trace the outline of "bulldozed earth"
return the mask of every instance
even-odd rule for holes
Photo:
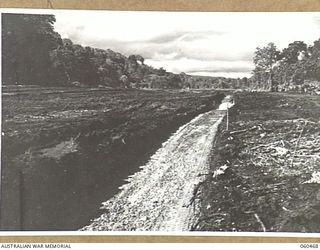
[[[139,166],[145,164],[152,154],[182,125],[188,122],[198,115],[216,109],[225,95],[216,91],[200,90],[146,90],[124,89],[22,86],[3,86],[2,95],[2,140],[1,165],[2,169],[1,208],[1,229],[6,230],[75,230],[89,224],[90,220],[98,216],[102,213],[99,209],[101,202],[108,200],[118,192],[118,188],[126,183],[125,179],[139,170]]]
[[[234,105],[219,126],[208,118],[230,91],[196,90],[146,90],[124,89],[21,86],[4,87],[2,94],[1,225],[2,230],[75,230],[85,226],[87,230],[179,230],[210,231],[320,232],[320,97],[311,95],[259,92],[233,92]],[[149,220],[144,214],[164,209],[160,205],[175,184],[189,180],[180,193],[178,203],[167,206],[170,215],[168,227],[154,229],[156,224]],[[110,202],[120,197],[119,187],[141,198],[141,204],[147,204],[145,212],[134,202],[136,209],[128,215],[138,215],[133,224],[126,224],[126,207],[121,205],[126,198]],[[163,186],[168,183],[164,196],[156,195],[150,205],[141,191],[145,189],[152,195],[153,187]],[[138,177],[148,172],[152,177],[158,172],[163,174],[164,183],[154,179]],[[192,223],[186,228],[183,219],[187,210],[192,214]],[[167,154],[158,166],[154,162],[162,152]],[[136,191],[135,182],[129,179],[144,180]],[[165,145],[170,145],[170,140],[174,142],[172,150],[165,150]],[[194,196],[189,200],[181,194],[190,192]],[[179,170],[177,166],[181,161],[188,165]],[[176,221],[176,211],[180,211],[180,221]],[[189,152],[196,149],[201,157]],[[206,168],[198,171],[195,167],[203,168],[202,160]],[[118,219],[121,224],[110,225]],[[199,138],[199,144],[194,144],[195,138]],[[93,218],[99,218],[88,226]],[[98,210],[103,201],[103,210]],[[203,140],[209,136],[211,140]]]
[[[234,96],[235,104],[229,111],[229,124],[227,129],[225,120],[221,125],[211,153],[211,172],[204,181],[197,188],[197,193],[194,198],[200,207],[200,211],[196,211],[198,219],[191,230],[200,231],[289,232],[305,232],[320,233],[320,100],[320,96],[281,93],[253,92],[236,92]]]

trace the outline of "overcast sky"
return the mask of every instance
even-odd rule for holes
[[[320,13],[226,13],[146,12],[89,11],[88,11],[62,11],[55,13],[57,21],[54,28],[65,38],[70,38],[75,42],[83,45],[106,49],[110,48],[127,56],[131,54],[140,54],[146,59],[146,63],[155,67],[162,67],[169,71],[177,73],[184,72],[190,74],[233,77],[240,77],[249,76],[253,68],[252,57],[257,46],[264,46],[270,42],[274,42],[278,48],[282,49],[291,42],[301,40],[309,44],[320,38]]]

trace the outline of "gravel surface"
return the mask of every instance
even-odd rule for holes
[[[195,186],[204,179],[204,174],[208,173],[209,169],[209,156],[217,129],[225,114],[226,103],[231,99],[228,96],[218,110],[210,111],[200,115],[178,129],[162,146],[150,159],[146,165],[142,166],[140,171],[127,178],[128,183],[120,187],[121,191],[111,199],[103,203],[101,208],[105,212],[98,218],[94,219],[92,223],[80,230],[98,231],[189,231],[194,221],[194,211],[195,207],[190,205],[190,200],[192,199]]]

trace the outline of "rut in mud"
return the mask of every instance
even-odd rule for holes
[[[195,208],[190,204],[195,186],[203,180],[204,176],[209,170],[209,157],[215,135],[219,125],[225,115],[226,102],[229,102],[229,96],[220,106],[219,110],[210,111],[198,116],[188,123],[178,129],[162,146],[151,158],[147,164],[141,167],[143,169],[128,178],[128,183],[121,187],[122,191],[108,201],[103,203],[102,209],[106,212],[81,230],[97,230],[130,231],[134,230],[143,231],[184,231],[189,230],[194,222],[193,214]]]

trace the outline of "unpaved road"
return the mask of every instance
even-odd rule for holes
[[[147,164],[141,167],[142,170],[136,173],[128,178],[128,183],[121,187],[122,191],[106,202],[104,202],[102,207],[105,211],[100,217],[96,219],[89,225],[80,230],[119,231],[188,231],[194,221],[194,215],[193,206],[189,206],[195,186],[204,178],[204,174],[208,173],[209,169],[209,156],[217,129],[225,114],[226,102],[230,101],[228,96],[218,110],[210,111],[198,116],[188,123],[178,129],[162,146],[151,158]]]

